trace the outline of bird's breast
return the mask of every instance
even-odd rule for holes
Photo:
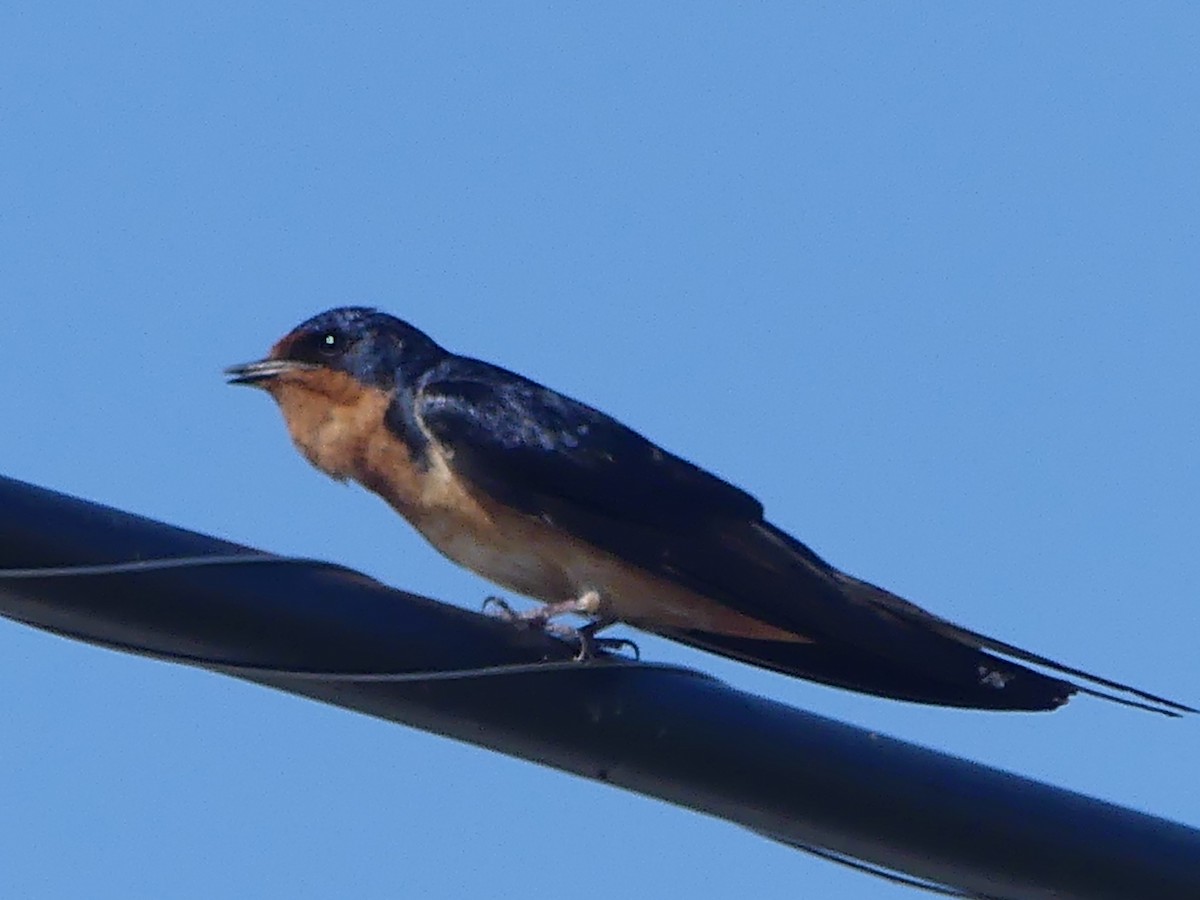
[[[365,386],[344,373],[317,370],[294,374],[273,384],[269,389],[280,408],[293,443],[313,466],[338,480],[360,480],[365,468],[369,445],[382,427],[384,415],[390,402],[390,394],[381,390]]]

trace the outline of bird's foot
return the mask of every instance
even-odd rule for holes
[[[494,615],[513,624],[557,632],[557,626],[550,629],[551,620],[563,615],[574,614],[589,616],[598,614],[599,608],[599,596],[593,591],[589,591],[578,598],[570,600],[546,604],[532,610],[517,612],[505,599],[495,596],[490,596],[485,599],[482,608],[485,613],[495,607]],[[572,633],[577,629],[569,629]]]
[[[640,650],[637,644],[631,640],[624,638],[603,638],[594,636],[598,628],[593,626],[604,627],[612,622],[596,621],[575,630],[574,638],[579,644],[579,649],[575,657],[576,661],[585,661],[595,658],[598,652],[603,651],[618,653],[627,649],[631,651],[634,660],[640,660]]]
[[[536,629],[577,644],[579,648],[575,660],[585,661],[595,658],[600,651],[619,652],[627,649],[632,651],[634,659],[640,659],[640,651],[636,642],[623,638],[599,638],[596,633],[614,623],[614,618],[598,617],[578,628],[551,620],[555,617],[571,613],[580,614],[595,613],[597,598],[590,592],[579,599],[544,605],[528,611],[518,612],[503,598],[492,596],[486,597],[482,609],[509,623],[521,628]]]
[[[552,617],[573,611],[569,609],[558,609],[563,604],[549,604],[523,611],[519,611],[501,597],[489,596],[484,601],[481,610],[517,627],[554,631],[558,626],[552,627]]]

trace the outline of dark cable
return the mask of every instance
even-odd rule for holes
[[[654,669],[714,681],[719,680],[689,668],[657,663],[648,663],[611,656],[589,660],[546,660],[541,662],[413,672],[362,672],[354,673],[275,668],[216,661],[204,657],[162,652],[142,646],[86,638],[92,643],[114,650],[133,653],[160,661],[202,668],[233,676],[294,678],[339,682],[384,682],[393,683],[461,680],[523,674],[546,674],[589,667]],[[261,553],[248,553],[164,558],[89,565],[0,569],[0,581],[51,578],[80,578],[119,574],[133,574],[194,567],[266,564],[304,567],[358,573],[339,565],[318,560]],[[753,829],[747,830],[817,857],[890,882],[961,900],[1002,900],[988,895],[963,892],[951,887],[913,878],[822,848],[793,841]],[[81,639],[85,635],[68,635]]]

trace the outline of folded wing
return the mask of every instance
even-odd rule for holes
[[[990,709],[1053,710],[1078,690],[1172,715],[1193,709],[1079,670],[954,625],[886,591],[838,571],[797,540],[764,520],[761,504],[750,495],[661,448],[603,413],[515,374],[478,361],[452,357],[430,372],[418,387],[413,410],[421,428],[441,445],[457,474],[506,505],[550,523],[610,555],[711,598],[744,615],[805,637],[807,643],[758,641],[709,632],[661,628],[657,631],[673,639],[789,674],[873,694],[933,704]],[[1020,660],[1140,698],[1134,701],[1043,674],[1012,660]]]

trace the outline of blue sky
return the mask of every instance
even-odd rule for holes
[[[595,404],[761,497],[771,517],[837,564],[977,629],[1194,704],[1200,697],[1198,589],[1200,346],[1199,11],[1186,5],[976,5],[616,4],[202,4],[8,4],[0,14],[0,299],[3,318],[0,472],[273,551],[331,559],[418,592],[474,607],[492,588],[442,559],[373,497],[318,476],[292,449],[267,398],[223,386],[220,367],[256,357],[293,323],[334,304],[376,304],[410,320],[452,349],[501,363]],[[205,673],[105,652],[0,621],[0,895],[7,897],[449,897],[638,896],[905,898],[910,893],[787,850],[723,823],[504,757]],[[926,709],[809,685],[641,637],[646,657],[697,666],[751,692],[1200,826],[1200,721],[1170,721],[1081,698],[1055,715],[1011,716]]]

